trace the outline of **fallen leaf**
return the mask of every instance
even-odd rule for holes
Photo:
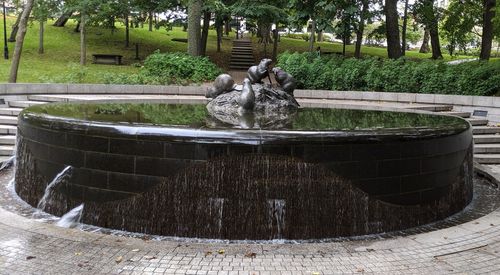
[[[35,259],[37,257],[33,256],[27,256],[26,259],[27,260]]]
[[[158,257],[152,256],[144,256],[145,259],[148,260],[156,259]]]
[[[490,226],[494,226],[493,222],[492,224],[491,222]]]
[[[205,253],[205,257],[212,255],[212,251],[206,251]]]
[[[367,248],[366,251],[371,252],[375,251],[375,249]]]
[[[224,254],[225,252],[225,250],[221,249],[217,251],[219,255],[220,254]]]
[[[245,257],[250,258],[256,258],[256,253],[253,252],[249,252],[245,254]]]
[[[78,256],[82,255],[82,252],[76,252],[75,255]]]
[[[364,272],[366,271],[362,268],[358,268],[357,270],[356,268],[356,272]]]
[[[141,250],[137,249],[133,249],[132,252],[139,252]]]
[[[318,272],[312,272],[312,275],[320,275],[320,273]]]
[[[81,268],[81,267],[85,266],[81,263],[78,263],[77,266]]]
[[[121,256],[120,256],[116,258],[115,261],[117,264],[123,261],[123,257]]]

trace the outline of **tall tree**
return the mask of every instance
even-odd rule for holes
[[[457,47],[459,48],[466,49],[468,44],[472,43],[474,39],[472,34],[474,27],[480,25],[482,14],[482,0],[452,0],[447,10],[444,11],[444,16],[443,23],[441,27],[441,35],[447,42],[446,47],[450,55],[453,55]]]
[[[201,53],[201,25],[200,21],[201,21],[202,10],[203,6],[202,0],[189,0],[188,9],[188,53],[193,56],[199,56]]]
[[[431,44],[432,52],[432,59],[442,59],[441,46],[440,44],[438,24],[439,22],[439,12],[438,8],[434,5],[434,0],[417,0],[413,7],[413,13],[418,22],[423,24],[429,32]]]
[[[480,59],[485,60],[489,60],[491,53],[493,37],[494,37],[494,27],[493,20],[495,16],[495,12],[496,0],[483,0],[483,26],[482,39],[481,46]]]
[[[44,34],[45,24],[50,17],[59,11],[60,7],[59,5],[60,1],[52,0],[38,0],[34,2],[33,12],[33,16],[35,20],[39,22],[39,46],[38,53],[43,55],[44,51]]]
[[[337,11],[337,3],[333,0],[293,0],[289,2],[290,4],[291,14],[290,18],[293,25],[300,28],[309,22],[311,22],[311,31],[310,29],[311,36],[309,40],[309,51],[314,51],[315,33],[319,31],[329,30],[333,30],[332,22],[336,15]]]
[[[358,14],[359,20],[358,25],[356,29],[356,40],[354,57],[359,58],[361,57],[361,49],[366,21],[369,17],[370,16],[369,9],[369,0],[362,0],[360,1],[359,1],[361,5],[361,9],[359,15]]]
[[[405,0],[404,11],[403,19],[402,34],[402,56],[405,56],[406,52],[407,44],[407,32],[408,18],[409,0]]]
[[[19,29],[16,37],[16,41],[11,67],[9,79],[9,83],[17,83],[17,78],[20,61],[24,40],[26,34],[28,21],[33,7],[34,0],[27,0],[25,4],[24,8],[19,24]]]
[[[388,57],[394,59],[401,57],[402,53],[401,48],[399,30],[399,17],[397,9],[397,0],[385,0],[384,11],[386,19],[386,27],[387,45]]]

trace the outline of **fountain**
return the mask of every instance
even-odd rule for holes
[[[293,239],[317,239],[363,235],[404,229],[440,220],[460,211],[472,200],[472,132],[470,124],[461,118],[420,112],[403,112],[348,109],[301,108],[293,96],[295,82],[290,75],[278,68],[273,69],[279,86],[274,86],[260,82],[269,74],[269,61],[265,60],[249,70],[248,80],[237,86],[229,75],[221,75],[206,95],[211,99],[209,105],[145,103],[59,103],[33,106],[24,110],[19,117],[16,180],[16,191],[21,198],[36,207],[48,189],[51,193],[44,210],[58,216],[73,212],[72,225],[81,214],[81,222],[113,229],[168,236],[241,240]]]

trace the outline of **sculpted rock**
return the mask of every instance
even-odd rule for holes
[[[263,59],[258,65],[250,67],[247,73],[247,78],[250,80],[251,84],[261,83],[263,79],[269,75],[269,66],[272,62],[272,60],[270,59]]]
[[[220,74],[215,80],[213,85],[214,86],[209,89],[208,90],[205,96],[208,98],[215,98],[221,94],[229,92],[233,90],[235,86],[235,83],[233,79],[230,75],[226,74]]]
[[[288,73],[284,71],[280,68],[276,67],[272,69],[272,70],[275,76],[275,78],[278,83],[285,92],[292,95],[297,86],[297,83],[295,79]]]

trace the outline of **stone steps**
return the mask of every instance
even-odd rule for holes
[[[0,116],[0,124],[5,125],[17,125],[18,123],[17,116]]]
[[[44,103],[55,102],[67,102],[68,100],[67,98],[61,97],[50,96],[42,95],[30,95],[29,97],[28,95],[28,100],[32,102],[40,102]]]
[[[500,164],[500,154],[474,154],[474,160],[479,163],[482,164]]]
[[[11,116],[18,116],[19,114],[23,109],[21,108],[0,108],[0,115]]]
[[[496,143],[498,144],[475,144],[474,150],[475,154],[500,154],[500,144]]]
[[[14,145],[16,142],[16,136],[14,135],[0,135],[0,145]]]
[[[468,118],[472,116],[471,115],[469,112],[460,112],[452,111],[448,111],[446,112],[441,112],[444,114],[456,116],[464,118]]]
[[[12,156],[14,153],[14,146],[10,145],[0,145],[0,156]]]
[[[251,41],[247,40],[237,40],[233,42],[233,48],[232,48],[230,64],[229,63],[230,70],[246,70],[255,64],[255,59],[253,55],[253,50]]]
[[[47,102],[34,101],[30,101],[26,100],[28,101],[9,101],[8,104],[10,107],[19,108],[26,108],[35,105],[44,104]]]
[[[474,135],[487,134],[495,134],[499,133],[500,135],[500,127],[482,126],[475,126],[477,127],[473,127],[473,133]]]
[[[500,134],[492,135],[484,134],[486,135],[474,135],[474,140],[475,144],[485,144],[500,143]]]
[[[470,122],[472,126],[485,126],[487,125],[489,121],[486,119],[474,117],[470,117],[472,118],[466,118],[466,120]]]
[[[0,125],[0,134],[5,135],[15,135],[17,132],[17,128],[16,126],[8,125]]]

